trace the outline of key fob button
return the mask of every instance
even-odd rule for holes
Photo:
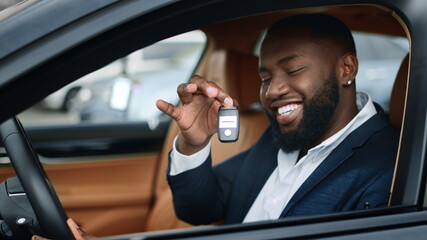
[[[228,137],[231,136],[232,132],[230,129],[226,129],[225,131],[224,129],[224,135]]]

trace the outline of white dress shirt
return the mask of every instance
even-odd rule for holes
[[[304,182],[332,151],[336,147],[353,131],[370,118],[376,114],[376,110],[370,97],[364,93],[357,93],[357,105],[359,112],[344,128],[318,145],[309,150],[306,155],[297,162],[299,150],[289,153],[279,150],[277,159],[278,165],[269,178],[258,195],[247,214],[243,222],[248,222],[274,219],[278,219],[280,215],[294,194]],[[185,171],[193,169],[201,165],[207,158],[210,152],[210,143],[202,150],[190,156],[184,155],[178,152],[175,146],[175,139],[171,153],[171,162],[170,175],[176,175]]]

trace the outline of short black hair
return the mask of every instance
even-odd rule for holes
[[[321,14],[303,14],[289,17],[282,19],[273,24],[267,31],[267,35],[268,34],[279,29],[282,29],[286,27],[294,27],[305,28],[313,32],[313,40],[318,43],[325,42],[325,41],[331,44],[335,47],[341,46],[342,55],[343,54],[350,52],[356,53],[356,49],[353,37],[349,28],[340,20],[336,18],[329,15]]]

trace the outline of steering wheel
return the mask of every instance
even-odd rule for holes
[[[48,237],[54,239],[70,240],[74,239],[73,235],[66,222],[67,218],[65,212],[51,183],[48,179],[41,164],[37,155],[33,149],[25,133],[21,124],[16,116],[0,124],[0,135],[11,162],[19,179],[37,218],[39,224],[44,234]]]

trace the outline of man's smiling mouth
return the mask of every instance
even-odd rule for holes
[[[278,108],[278,114],[281,115],[289,115],[293,111],[297,109],[301,106],[301,104],[297,104],[293,103],[292,104],[288,104],[282,107]]]

